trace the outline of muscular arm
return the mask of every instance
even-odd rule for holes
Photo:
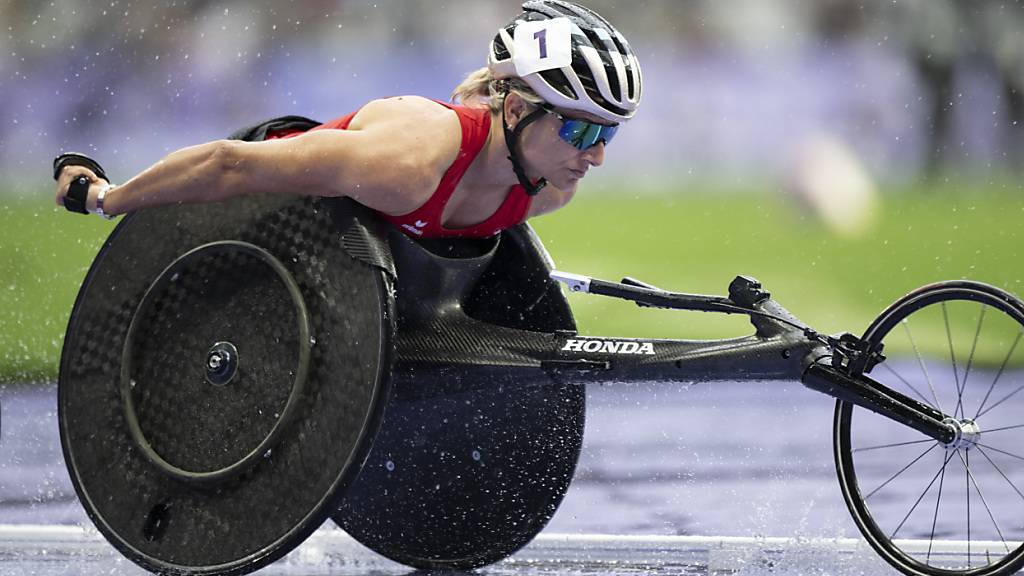
[[[416,208],[430,195],[458,151],[461,135],[457,118],[450,111],[424,99],[405,98],[376,101],[365,106],[353,120],[349,130],[317,130],[292,138],[262,142],[216,141],[176,151],[111,192],[105,202],[108,213],[119,214],[157,205],[177,203],[214,202],[242,194],[275,193],[322,196],[348,196],[371,208],[390,214],[400,214]]]
[[[105,202],[107,213],[120,214],[147,207],[165,204],[199,202],[214,202],[245,192],[241,190],[232,190],[223,186],[221,165],[231,143],[227,141],[217,141],[178,150],[117,188],[109,194]]]

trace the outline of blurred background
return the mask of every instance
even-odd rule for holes
[[[637,51],[646,79],[643,105],[569,208],[533,223],[561,269],[612,279],[630,275],[679,292],[723,293],[734,274],[752,274],[799,317],[824,332],[861,331],[884,306],[920,284],[951,278],[975,278],[1024,294],[1021,223],[1024,219],[1024,3],[1012,0],[730,0],[592,0],[586,3],[614,23]],[[68,214],[54,208],[50,163],[57,152],[74,150],[92,154],[121,182],[177,148],[225,136],[241,126],[276,115],[297,114],[325,120],[342,115],[377,97],[412,93],[443,100],[467,73],[484,65],[492,34],[520,10],[512,0],[380,0],[104,2],[0,0],[0,326],[0,384],[54,380],[66,321],[89,263],[114,224]],[[701,314],[662,313],[593,297],[572,297],[583,333],[654,337],[723,337],[749,332],[747,321]]]

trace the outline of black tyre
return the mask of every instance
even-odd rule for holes
[[[835,461],[843,494],[854,520],[869,544],[888,562],[907,575],[998,575],[1015,573],[1024,563],[1024,392],[1024,304],[1014,296],[991,286],[971,281],[953,281],[929,285],[912,292],[886,309],[864,334],[865,341],[884,344],[887,360],[872,368],[870,376],[888,387],[939,409],[961,430],[955,442],[942,444],[910,428],[843,401],[837,402],[834,424]],[[924,349],[944,350],[941,356],[925,356]]]
[[[465,268],[467,263],[426,261],[426,252],[400,237],[392,242],[398,275],[396,303],[400,317],[392,388],[382,425],[362,469],[333,517],[336,523],[363,545],[394,561],[423,570],[468,570],[500,561],[529,543],[551,519],[570,485],[583,442],[586,391],[581,386],[523,386],[518,376],[541,373],[537,368],[496,365],[466,370],[466,358],[485,354],[502,355],[505,344],[491,336],[503,326],[538,332],[576,329],[571,310],[560,289],[547,278],[551,269],[539,240],[527,225],[505,231],[487,268],[466,299],[454,305],[444,290],[427,306],[419,306],[443,285],[453,294],[455,268]],[[467,391],[452,391],[460,384],[480,384]],[[438,253],[454,247],[437,244]]]

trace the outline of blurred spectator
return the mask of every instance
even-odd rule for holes
[[[640,55],[650,89],[640,113],[604,169],[651,181],[772,175],[801,137],[824,131],[838,136],[880,177],[892,177],[921,163],[931,169],[951,160],[987,166],[990,161],[1024,167],[1024,97],[1024,18],[1021,0],[824,0],[812,3],[795,0],[583,1],[627,31]],[[494,1],[307,0],[284,3],[267,0],[184,0],[156,3],[116,0],[99,5],[81,0],[44,3],[26,0],[5,0],[0,9],[0,170],[33,175],[59,149],[104,149],[113,173],[135,172],[166,151],[228,133],[240,125],[273,115],[296,113],[324,119],[346,113],[370,98],[410,92],[443,99],[459,78],[485,63],[486,47],[498,27],[519,10],[519,0]],[[965,84],[975,90],[998,86],[996,110],[961,97]],[[902,66],[917,68],[922,84],[916,88]],[[916,89],[929,95],[918,103]]]
[[[955,121],[991,123],[996,141],[995,154],[998,162],[1018,171],[1024,170],[1024,20],[1024,4],[1018,0],[903,0],[886,5],[889,11],[879,22],[888,23],[890,35],[904,43],[909,58],[913,61],[928,92],[927,113],[926,172],[933,175],[947,163],[964,164],[966,159]],[[995,110],[977,109],[972,102],[964,110],[964,94],[971,82],[988,78],[997,88]]]

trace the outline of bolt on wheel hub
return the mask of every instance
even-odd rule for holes
[[[226,385],[231,382],[237,372],[238,364],[238,352],[236,347],[230,342],[218,342],[211,347],[207,355],[206,364],[206,380],[211,384],[218,387]]]

